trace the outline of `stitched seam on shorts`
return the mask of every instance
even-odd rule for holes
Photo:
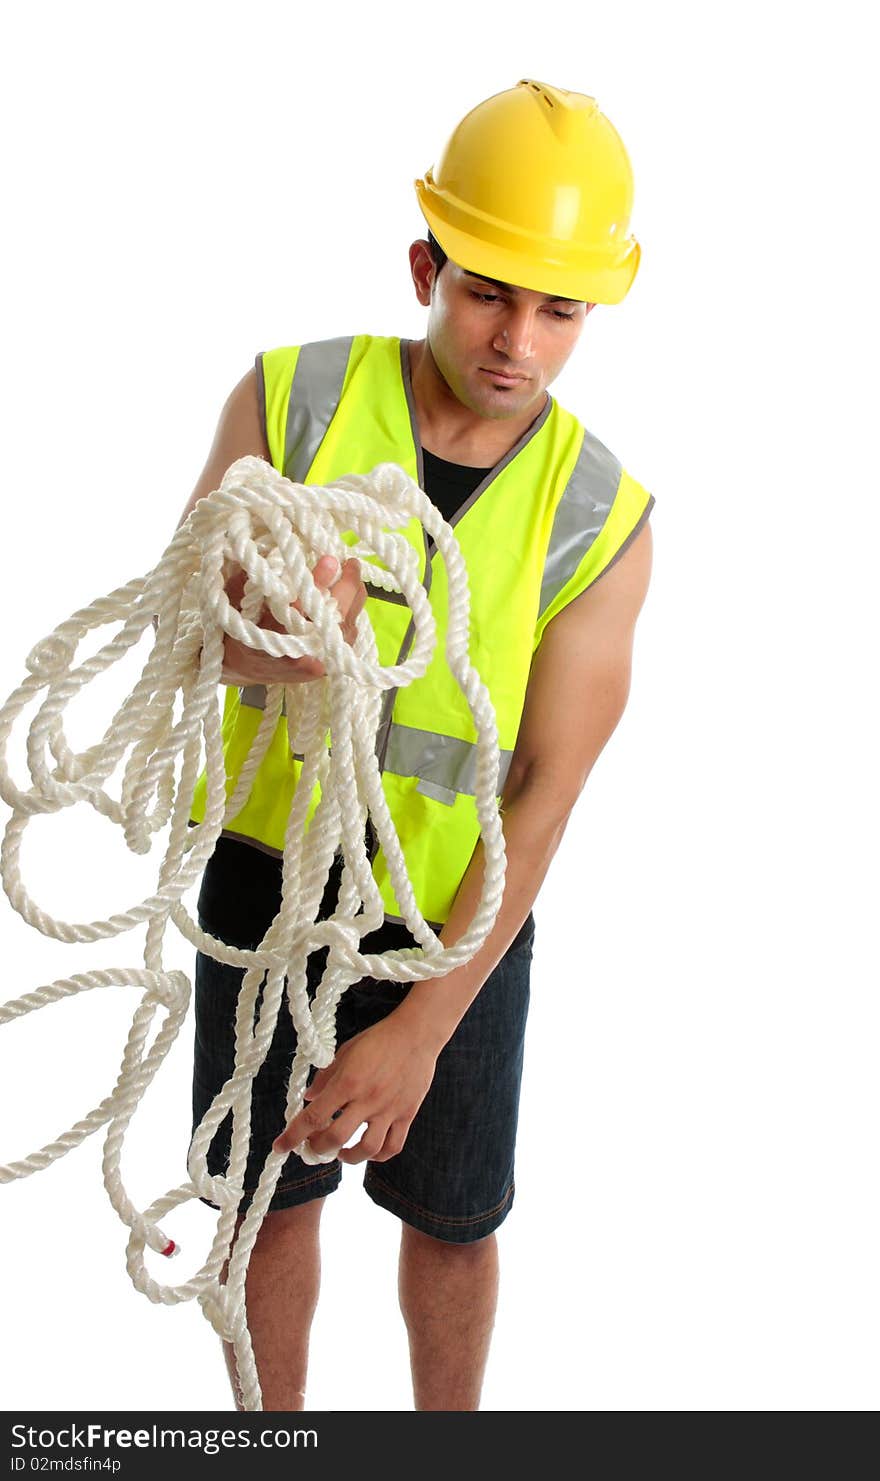
[[[318,1173],[314,1173],[309,1177],[303,1177],[302,1182],[290,1183],[279,1183],[273,1195],[273,1201],[277,1194],[285,1194],[291,1188],[308,1188],[312,1183],[316,1183],[325,1177],[329,1177],[336,1169],[330,1163]],[[256,1184],[251,1188],[241,1188],[241,1198],[252,1198],[256,1191]],[[219,1208],[219,1204],[212,1203],[209,1198],[203,1198],[199,1200],[210,1208]],[[273,1207],[270,1202],[267,1213],[273,1212]]]
[[[295,1188],[306,1187],[317,1181],[332,1175],[338,1169],[332,1164],[327,1164],[323,1168],[306,1178],[298,1179],[293,1181],[281,1182],[276,1186],[275,1193],[286,1191]],[[243,1188],[243,1194],[251,1196],[255,1193],[257,1185]]]
[[[470,1225],[479,1223],[501,1211],[510,1200],[514,1190],[514,1182],[511,1183],[499,1203],[495,1207],[475,1216],[443,1216],[426,1209],[403,1196],[371,1171],[370,1180],[397,1201],[418,1214],[439,1224],[460,1225]]]

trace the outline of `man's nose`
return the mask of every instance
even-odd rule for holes
[[[493,348],[505,353],[514,361],[526,360],[535,356],[534,339],[534,320],[528,312],[510,314],[505,323],[493,340]]]

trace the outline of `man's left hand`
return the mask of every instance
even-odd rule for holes
[[[341,1045],[330,1065],[320,1070],[304,1093],[305,1104],[272,1146],[275,1151],[291,1151],[306,1139],[315,1153],[335,1153],[341,1162],[385,1161],[401,1152],[411,1124],[433,1080],[437,1056],[436,1046],[413,1041],[412,1027],[394,1013]],[[349,1149],[344,1145],[362,1123],[367,1123],[363,1136]]]

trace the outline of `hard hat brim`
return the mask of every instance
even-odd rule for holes
[[[635,238],[629,237],[613,266],[594,259],[591,263],[582,252],[580,263],[553,260],[547,253],[536,263],[534,250],[520,252],[500,243],[491,243],[446,220],[436,208],[430,183],[421,179],[414,181],[420,208],[432,233],[449,259],[463,269],[526,289],[579,301],[612,305],[622,302],[631,287],[639,267],[641,249]]]

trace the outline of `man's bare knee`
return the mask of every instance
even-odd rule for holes
[[[279,1239],[295,1238],[298,1234],[304,1236],[317,1231],[327,1194],[299,1205],[268,1212],[264,1218],[258,1234],[258,1242],[261,1238],[267,1243]]]
[[[267,1212],[259,1229],[251,1257],[269,1252],[279,1244],[289,1243],[294,1244],[317,1237],[321,1217],[327,1194],[300,1205]],[[234,1245],[246,1215],[238,1214],[233,1239]],[[228,1258],[224,1263],[220,1277],[221,1283],[226,1280],[228,1269]]]
[[[452,1241],[433,1235],[402,1222],[401,1231],[401,1242],[407,1253],[417,1257],[423,1255],[427,1258],[441,1259],[447,1256],[451,1257],[460,1256],[463,1262],[468,1259],[477,1260],[484,1258],[495,1248],[497,1242],[493,1231],[477,1240],[462,1242]]]

